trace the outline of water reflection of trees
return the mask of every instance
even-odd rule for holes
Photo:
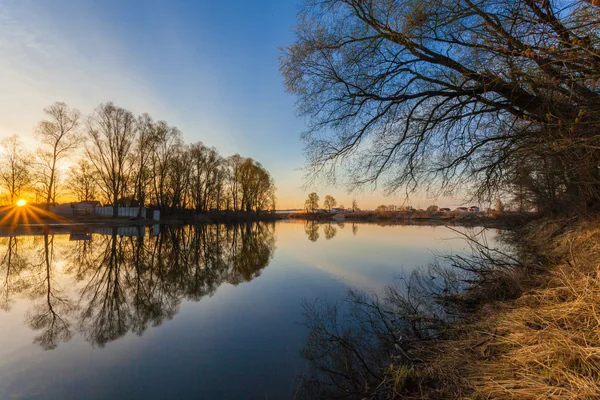
[[[69,294],[65,292],[57,282],[55,275],[57,271],[53,266],[55,258],[54,236],[45,234],[42,239],[43,243],[39,244],[38,248],[34,253],[31,268],[34,271],[30,295],[37,300],[28,312],[26,319],[31,328],[40,332],[33,341],[45,349],[53,349],[62,341],[67,341],[73,336],[71,320],[76,307]]]
[[[56,241],[53,235],[38,237],[13,237],[1,239],[0,249],[1,305],[6,310],[18,296],[30,298],[33,303],[26,316],[29,326],[40,333],[34,341],[47,350],[71,338],[74,330],[78,330],[93,345],[101,346],[130,332],[140,335],[150,326],[157,326],[174,316],[183,300],[197,301],[207,295],[212,295],[223,282],[235,285],[255,279],[269,263],[275,249],[274,224],[245,224],[241,225],[212,225],[177,227],[164,227],[158,235],[121,236],[117,228],[113,228],[101,235],[93,235],[91,240],[74,242]]]
[[[319,224],[315,221],[306,220],[304,228],[307,235],[307,236],[310,241],[315,242],[319,239]]]
[[[19,249],[20,248],[18,239],[14,236],[0,238],[0,248],[6,249],[0,260],[0,274],[1,278],[0,291],[0,308],[7,311],[11,308],[15,295],[28,289],[29,281],[22,276],[27,267],[27,260],[23,258]]]
[[[332,239],[336,236],[337,232],[337,227],[343,229],[344,227],[343,223],[335,223],[329,222],[321,224],[316,221],[310,220],[305,221],[304,229],[308,239],[313,242],[316,242],[320,236],[319,231],[320,225],[323,225],[323,232],[326,240]],[[354,230],[354,234],[356,233]]]
[[[451,323],[462,316],[471,315],[472,310],[491,302],[511,300],[521,296],[518,271],[523,271],[523,266],[515,255],[515,238],[505,242],[497,231],[495,241],[489,244],[485,229],[456,229],[450,228],[465,240],[465,250],[455,254],[437,254],[432,263],[399,278],[396,284],[388,286],[379,294],[370,294],[352,289],[346,297],[333,302],[320,299],[304,302],[306,328],[309,332],[302,353],[308,364],[307,373],[303,376],[296,399],[367,398],[371,399],[388,398],[391,392],[396,396],[411,395],[415,392],[404,393],[404,388],[419,387],[419,379],[428,379],[430,371],[422,364],[422,351],[428,343],[439,340],[452,328]],[[405,381],[394,380],[401,376],[405,377]]]
[[[333,225],[330,223],[329,223],[324,226],[324,232],[326,240],[329,240],[333,238],[337,233],[337,228]]]

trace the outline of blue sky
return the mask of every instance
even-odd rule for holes
[[[30,146],[34,146],[32,132],[35,125],[43,116],[42,109],[59,99],[87,114],[101,102],[111,101],[136,113],[149,112],[156,120],[163,119],[181,129],[187,142],[201,141],[216,148],[225,156],[236,153],[259,160],[273,175],[278,189],[280,207],[301,206],[306,195],[300,169],[304,164],[300,134],[305,128],[304,121],[295,114],[293,97],[286,93],[278,67],[280,48],[291,42],[298,8],[296,0],[265,1],[151,0],[0,0],[0,137],[18,133]],[[348,206],[353,196],[365,207],[402,202],[400,198],[385,198],[378,194],[347,195],[343,188],[316,187],[321,196],[331,193]],[[431,201],[414,199],[412,205],[424,207]]]

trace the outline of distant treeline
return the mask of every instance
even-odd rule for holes
[[[40,203],[53,204],[62,196],[71,195],[82,201],[97,200],[115,207],[115,214],[118,206],[154,207],[169,215],[187,210],[202,212],[214,210],[253,211],[270,210],[275,208],[275,184],[269,172],[257,161],[237,155],[222,157],[215,148],[206,146],[201,142],[186,144],[179,129],[163,121],[155,121],[146,113],[137,117],[131,112],[115,105],[111,102],[99,105],[89,116],[83,117],[78,110],[69,108],[65,103],[58,102],[44,110],[48,118],[37,125],[36,132],[40,145],[34,155],[23,150],[21,142],[16,135],[2,141],[3,152],[0,162],[0,186],[7,191],[12,203],[25,193],[31,193]],[[68,175],[61,176],[61,166],[75,161],[75,149],[83,150],[84,157],[79,157]]]

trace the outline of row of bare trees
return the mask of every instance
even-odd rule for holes
[[[313,192],[308,195],[308,197],[305,201],[305,208],[307,212],[314,212],[319,209],[319,202],[320,198],[316,192]],[[324,208],[331,212],[332,208],[335,208],[337,204],[337,200],[331,195],[326,195],[323,204]],[[353,198],[351,210],[353,211],[357,211],[359,210],[357,201]],[[339,209],[345,209],[344,205],[340,204]]]
[[[288,90],[298,96],[299,111],[310,119],[310,129],[305,135],[309,168],[314,177],[334,179],[342,174],[351,188],[383,182],[388,191],[430,189],[437,194],[459,193],[484,202],[511,197],[519,207],[551,212],[600,209],[600,11],[597,1],[563,0],[396,0],[306,0],[299,17],[295,43],[287,48],[282,58],[281,68]]]
[[[40,147],[34,156],[25,152],[17,135],[6,139],[2,143],[4,151],[0,163],[0,184],[8,193],[12,204],[25,191],[35,192],[39,201],[49,205],[57,201],[57,195],[71,194],[81,201],[97,200],[113,205],[115,216],[119,205],[141,207],[150,205],[168,213],[174,213],[189,210],[204,212],[212,210],[256,211],[273,209],[275,205],[275,186],[271,175],[259,162],[236,155],[226,158],[222,157],[215,148],[210,148],[199,142],[186,145],[179,129],[162,121],[155,121],[147,114],[136,117],[129,111],[110,103],[100,105],[85,119],[78,110],[69,108],[65,103],[58,102],[44,110],[48,118],[39,123],[36,132]],[[69,163],[73,164],[76,148],[84,152],[67,177],[61,177],[62,168]]]

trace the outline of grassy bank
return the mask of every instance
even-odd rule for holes
[[[465,298],[478,298],[469,310],[464,310],[460,320],[448,326],[436,340],[423,342],[411,349],[411,358],[418,361],[411,363],[396,363],[391,366],[384,384],[390,397],[399,398],[542,399],[596,399],[600,394],[600,218],[586,221],[572,219],[536,221],[519,230],[514,237],[522,251],[522,266],[501,272],[488,278],[483,286],[476,286],[460,295]]]

